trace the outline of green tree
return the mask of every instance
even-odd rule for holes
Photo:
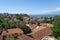
[[[22,29],[24,32],[24,34],[27,34],[33,32],[31,30],[28,26],[24,26]]]
[[[3,29],[1,25],[0,26],[0,36],[2,33]]]
[[[22,21],[23,21],[23,16],[21,15],[16,18]]]
[[[60,29],[60,16],[55,16],[54,18],[54,22],[52,23],[56,26],[54,27],[59,27]]]
[[[55,16],[54,19],[54,23],[53,21],[54,26],[55,27],[51,28],[53,32],[53,34],[51,34],[57,38],[60,37],[60,16]]]
[[[1,24],[4,20],[4,18],[2,17],[0,17],[0,22]]]
[[[10,28],[16,28],[16,23],[14,22],[10,22],[9,24]]]
[[[16,24],[13,22],[7,22],[9,23],[6,22],[2,24],[3,28],[5,29],[16,28]]]
[[[44,22],[47,23],[51,23],[52,25],[53,19],[52,17],[45,17],[45,18]]]
[[[4,17],[0,17],[0,36],[2,33],[3,29],[2,24],[5,22]]]
[[[24,34],[27,34],[32,32],[30,28],[27,26],[26,26],[24,21],[21,21],[18,27],[24,31]]]
[[[23,21],[23,17],[31,17],[29,15],[25,14],[19,14],[21,15],[17,16],[17,19],[21,20],[22,21]]]
[[[53,32],[52,36],[56,37],[56,38],[60,37],[60,28],[56,27],[52,27],[54,28],[51,28]]]

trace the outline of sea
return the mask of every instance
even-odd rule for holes
[[[39,17],[53,17],[58,15],[28,15],[32,18]]]

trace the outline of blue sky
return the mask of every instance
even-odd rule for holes
[[[12,13],[21,13],[34,14],[45,14],[50,12],[59,11],[60,11],[60,0],[0,0],[0,13],[5,13],[3,12],[7,13],[5,12]]]

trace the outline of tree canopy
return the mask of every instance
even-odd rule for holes
[[[54,27],[52,28],[53,34],[51,34],[57,38],[60,37],[60,16],[55,16],[54,19],[54,23],[53,21]]]
[[[24,34],[27,34],[32,32],[32,30],[27,26],[26,25],[24,21],[21,21],[18,27],[24,31]]]
[[[30,17],[27,14],[19,14],[18,16],[16,16],[16,19],[20,21],[17,21],[17,22],[13,21],[14,19],[12,19],[12,17],[9,19],[9,17],[7,17],[5,18],[4,16],[3,17],[0,17],[0,34],[3,31],[4,28],[6,31],[7,29],[16,28],[16,26],[24,31],[24,34],[30,33],[31,32],[31,29],[28,26],[26,26],[26,23],[23,21],[23,17],[27,16],[26,17]],[[14,18],[14,17],[13,17]],[[5,20],[6,19],[6,20]]]
[[[19,14],[21,15],[17,16],[17,19],[21,20],[22,21],[23,21],[23,17],[31,17],[26,14]]]

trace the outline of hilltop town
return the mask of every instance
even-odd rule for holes
[[[52,17],[48,18],[49,17],[44,18],[40,17],[32,18],[28,15],[26,14],[14,14],[2,13],[4,14],[0,14],[0,40],[43,40],[43,38],[52,36],[53,32],[51,29],[52,28],[54,28],[53,22],[54,20]]]

